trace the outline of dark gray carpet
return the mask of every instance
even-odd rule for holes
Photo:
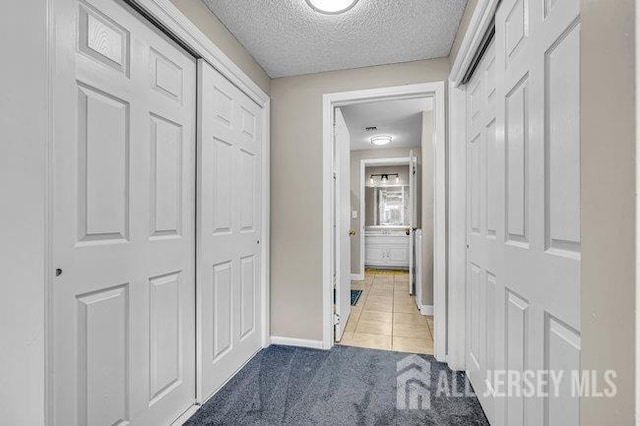
[[[431,410],[397,410],[396,397],[397,362],[408,355],[402,353],[338,346],[329,351],[287,347],[274,345],[262,351],[251,361],[189,420],[186,425],[422,425],[489,425],[476,397],[431,397]],[[432,356],[422,355],[431,365],[431,388],[434,394],[440,371],[445,371],[450,380],[454,374],[462,392],[464,384],[464,373],[452,373],[445,364],[438,363]]]

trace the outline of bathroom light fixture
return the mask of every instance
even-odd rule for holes
[[[338,14],[343,13],[352,8],[356,4],[358,0],[306,0],[309,6],[316,11],[321,13],[328,14]]]
[[[371,144],[378,146],[386,145],[390,143],[392,141],[392,137],[390,136],[378,136],[370,139]]]
[[[399,181],[399,174],[395,173],[384,173],[382,174],[373,174],[370,176],[370,180],[371,184],[374,184],[374,178],[376,177],[380,177],[380,182],[383,184],[388,184],[389,180],[389,176],[395,176],[396,178],[396,183],[400,182]]]

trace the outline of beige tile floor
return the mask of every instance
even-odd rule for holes
[[[384,271],[366,270],[365,281],[352,281],[352,289],[364,290],[356,306],[352,307],[351,314],[342,339],[339,344],[343,345],[413,353],[433,354],[433,317],[420,315],[415,302],[415,297],[409,295],[408,288],[409,274],[403,271]]]

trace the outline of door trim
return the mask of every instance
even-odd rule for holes
[[[335,107],[373,101],[407,99],[430,96],[434,98],[434,133],[435,157],[434,202],[434,311],[439,320],[435,322],[434,354],[437,360],[445,362],[447,352],[446,343],[447,339],[446,272],[446,199],[445,186],[446,182],[445,109],[445,81],[429,83],[324,94],[323,99],[323,254],[322,258],[323,304],[323,349],[329,349],[334,345],[332,329],[333,325],[332,316],[333,304],[332,295],[331,258],[332,254],[331,247],[332,230],[331,221],[331,202],[333,143],[333,125],[335,117]]]
[[[471,63],[475,54],[482,42],[485,33],[493,21],[498,5],[501,0],[478,0],[478,1],[457,55],[451,69],[448,81],[453,82],[453,87],[458,87]]]
[[[172,38],[176,38],[211,65],[249,97],[264,110],[262,148],[263,146],[262,183],[261,193],[263,201],[262,218],[263,223],[261,239],[262,243],[262,275],[261,279],[262,293],[262,347],[267,347],[271,344],[270,331],[270,226],[270,115],[271,97],[265,92],[175,6],[168,0],[123,0],[128,4],[141,10],[154,20],[153,24],[162,32]],[[45,209],[43,213],[44,221],[44,264],[45,268],[44,285],[44,335],[45,343],[44,366],[44,425],[53,425],[53,345],[53,287],[54,283],[53,246],[53,153],[55,143],[54,124],[54,105],[57,50],[56,30],[57,18],[56,0],[46,0],[46,91],[47,138],[45,142]],[[196,350],[200,345],[196,332]],[[194,388],[194,406],[196,400]]]

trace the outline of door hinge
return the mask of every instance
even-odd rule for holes
[[[340,324],[340,315],[336,313],[334,313],[334,319],[333,324],[336,325]]]

